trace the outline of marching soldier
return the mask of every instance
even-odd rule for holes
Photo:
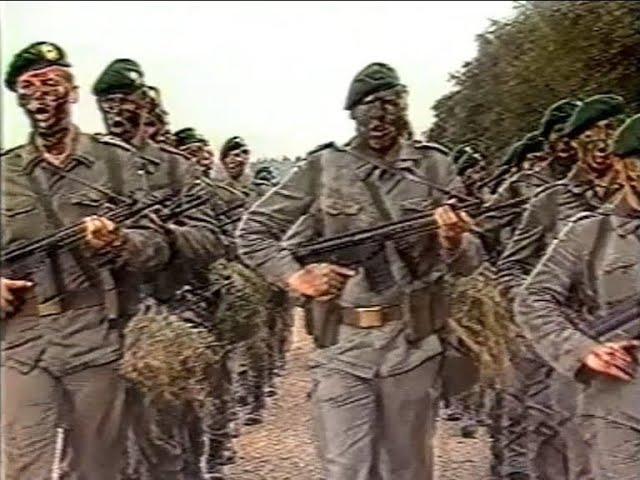
[[[6,74],[6,87],[17,94],[19,103],[31,122],[32,134],[28,143],[2,155],[2,252],[20,242],[33,240],[75,224],[86,240],[72,248],[42,255],[27,267],[12,271],[12,265],[3,265],[2,279],[3,379],[10,388],[3,389],[3,467],[7,480],[48,479],[57,475],[106,480],[117,478],[121,467],[125,437],[125,384],[118,374],[123,324],[135,312],[140,296],[140,273],[161,268],[170,258],[169,241],[165,233],[150,221],[121,226],[100,215],[99,207],[108,201],[116,203],[129,199],[141,186],[128,149],[98,137],[82,133],[71,121],[72,105],[78,100],[78,91],[64,51],[52,42],[37,42],[16,53]],[[98,263],[104,251],[116,256],[116,263]],[[65,427],[64,436],[57,437],[58,427]]]
[[[175,132],[175,146],[199,167],[201,176],[209,177],[215,160],[215,155],[207,139],[195,131],[195,129],[188,127]]]
[[[524,282],[546,250],[548,246],[570,219],[578,213],[597,210],[613,192],[610,185],[613,172],[612,156],[606,148],[594,149],[589,147],[596,140],[607,143],[615,132],[616,119],[625,111],[622,98],[610,95],[599,95],[589,99],[575,108],[571,117],[563,123],[556,123],[554,132],[544,123],[542,131],[550,131],[549,162],[547,168],[565,172],[571,159],[578,161],[565,180],[552,183],[536,192],[498,265],[501,283],[511,298]],[[517,400],[521,402],[521,420],[514,427],[513,436],[519,437],[506,450],[520,449],[519,454],[524,461],[528,456],[527,468],[541,478],[589,478],[588,452],[571,418],[571,385],[563,389],[561,382],[536,354],[525,346],[525,351],[517,369],[522,388]],[[548,412],[556,410],[552,394],[556,395],[564,414],[550,417]],[[571,105],[568,100],[551,108],[546,118],[554,118],[553,111],[559,105]],[[534,419],[539,419],[533,432],[529,433]],[[559,158],[554,157],[556,152],[562,153]],[[567,472],[565,465],[573,471]]]
[[[254,339],[247,342],[246,346],[239,348],[233,357],[232,368],[236,377],[237,395],[237,407],[246,409],[243,421],[244,425],[249,426],[261,424],[263,420],[262,412],[266,405],[265,397],[275,396],[274,375],[280,342],[279,338],[287,333],[280,331],[287,327],[281,325],[288,319],[281,319],[280,310],[285,302],[285,298],[274,298],[279,304],[269,302],[270,320],[264,331]],[[254,182],[249,173],[248,165],[251,153],[248,144],[241,136],[233,136],[225,141],[220,150],[219,160],[215,166],[213,176],[224,184],[239,190],[245,195],[247,208],[264,195],[270,187],[262,182]]]
[[[478,242],[468,234],[469,218],[446,207],[436,208],[435,217],[440,227],[439,234],[426,234],[400,247],[388,242],[384,252],[386,277],[373,282],[359,266],[356,270],[326,263],[301,266],[281,240],[293,225],[308,225],[310,236],[333,235],[431,209],[443,201],[441,192],[420,182],[425,177],[444,188],[454,180],[453,170],[443,148],[429,144],[420,148],[406,138],[407,116],[406,90],[395,71],[387,64],[373,63],[357,74],[350,87],[345,108],[356,122],[356,137],[345,146],[328,144],[318,148],[280,184],[249,209],[236,234],[241,256],[274,283],[312,299],[310,326],[318,346],[312,370],[313,382],[313,410],[325,475],[333,480],[363,480],[373,478],[401,480],[432,479],[432,441],[441,381],[439,377],[442,347],[437,331],[445,320],[442,281],[447,270],[467,271],[478,264]]]
[[[606,143],[616,156],[615,166],[622,189],[611,202],[609,207],[597,212],[579,214],[571,220],[551,246],[518,295],[516,306],[517,318],[539,353],[559,372],[580,382],[581,405],[578,420],[589,443],[595,479],[636,479],[640,469],[640,384],[638,380],[638,353],[640,333],[638,293],[640,282],[640,252],[638,235],[640,223],[640,116],[635,116],[618,131],[614,142],[606,142],[602,132],[593,138],[581,136],[587,151],[599,151]],[[609,332],[603,329],[608,320],[615,319],[620,305],[624,307],[621,317],[629,319]]]
[[[143,186],[143,194],[174,192],[178,198],[182,191],[192,190],[195,179],[195,169],[181,152],[166,144],[152,142],[148,135],[157,133],[148,120],[158,108],[158,98],[153,94],[155,90],[145,85],[143,71],[138,63],[129,59],[117,59],[109,64],[94,83],[93,92],[96,97],[109,135],[103,137],[104,141],[121,144],[130,150]],[[179,410],[170,406],[149,405],[142,394],[133,386],[130,393],[132,408],[131,426],[145,466],[135,463],[138,459],[134,458],[132,468],[148,468],[151,478],[180,479],[185,472],[194,475],[199,474],[200,467],[197,455],[202,451],[200,436],[188,436],[193,445],[185,446],[185,423],[192,424],[199,421],[198,415],[186,407]],[[226,249],[213,225],[204,223],[201,216],[195,221],[189,216],[178,224],[169,226],[177,255],[165,271],[156,273],[145,281],[148,295],[161,302],[167,302],[179,287],[186,283],[190,274],[181,256],[193,256],[208,261],[225,254]]]

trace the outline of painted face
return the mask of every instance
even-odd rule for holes
[[[567,137],[558,135],[552,135],[548,144],[549,152],[553,162],[557,163],[564,166],[573,165],[578,162],[578,152],[574,144]]]
[[[225,158],[221,159],[222,164],[230,177],[235,180],[239,179],[243,174],[250,159],[250,150],[248,147],[244,147],[230,152]]]
[[[203,143],[194,143],[181,148],[181,149],[190,159],[198,164],[204,171],[208,171],[212,168],[215,157],[214,153],[209,146]]]
[[[475,166],[467,171],[463,177],[463,181],[465,185],[469,187],[473,187],[482,181],[486,177],[487,171],[486,166],[484,162],[480,162]]]
[[[371,150],[383,153],[391,149],[405,132],[409,124],[407,114],[407,93],[403,86],[371,95],[353,109],[352,117],[355,121],[358,136],[367,143]]]
[[[605,120],[585,132],[576,139],[574,143],[579,153],[579,162],[592,177],[597,178],[602,178],[612,169],[615,156],[610,153],[610,143],[615,133],[617,126],[615,122],[611,120]]]
[[[167,137],[170,132],[168,128],[168,123],[165,116],[157,114],[155,111],[146,116],[144,124],[145,134],[146,137],[157,143],[166,143]]]
[[[114,94],[103,97],[98,100],[99,107],[102,113],[107,130],[110,134],[130,143],[135,139],[141,136],[145,131],[146,115],[147,105],[142,96],[135,94]]]
[[[620,171],[627,202],[638,215],[640,215],[640,159],[627,159],[616,162]]]
[[[72,76],[67,70],[60,67],[52,67],[45,69],[27,73],[18,78],[17,87],[18,102],[27,115],[34,130],[39,133],[49,133],[54,132],[67,125],[71,120],[71,104],[77,102],[77,89],[74,85]]]

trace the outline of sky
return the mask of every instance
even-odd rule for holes
[[[327,141],[345,142],[354,132],[353,124],[343,107],[348,87],[355,74],[368,63],[379,61],[391,64],[409,88],[410,116],[415,132],[426,131],[433,119],[431,105],[452,88],[448,77],[476,54],[475,37],[488,26],[490,19],[506,19],[513,13],[513,1],[403,2],[35,2],[0,2],[2,27],[1,48],[2,80],[13,54],[33,41],[52,41],[66,50],[80,89],[80,101],[74,111],[74,120],[85,133],[105,131],[90,87],[106,65],[116,58],[133,58],[143,66],[147,83],[160,87],[173,130],[192,126],[205,135],[216,149],[230,136],[242,135],[250,145],[255,157],[298,156]],[[12,93],[2,87],[3,149],[24,143],[30,128]]]

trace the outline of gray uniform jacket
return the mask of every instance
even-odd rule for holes
[[[150,223],[140,222],[123,229],[128,239],[115,268],[98,268],[93,260],[94,251],[82,245],[75,249],[48,257],[37,258],[27,265],[14,266],[3,264],[3,276],[10,278],[31,278],[37,285],[27,293],[26,305],[14,316],[3,319],[3,360],[25,372],[40,366],[56,374],[63,374],[116,360],[120,355],[120,328],[108,320],[109,298],[117,297],[117,313],[122,319],[133,312],[139,300],[140,273],[161,268],[169,258],[170,250],[165,234]],[[77,223],[85,217],[98,214],[108,195],[46,168],[38,151],[31,143],[11,150],[2,156],[2,250],[21,242],[36,239],[65,226]],[[71,159],[62,171],[98,188],[124,196],[133,196],[140,186],[130,151],[104,142],[97,137],[79,133]],[[53,314],[27,308],[39,304],[51,305],[51,299],[60,301],[62,312]],[[51,216],[41,198],[44,197],[57,218]]]
[[[639,216],[624,215],[620,212],[616,214],[608,213],[586,213],[575,216],[553,243],[520,292],[516,304],[516,317],[540,354],[558,371],[571,377],[577,373],[584,357],[598,342],[592,337],[595,314],[605,314],[618,305],[637,297],[640,290],[640,222]]]
[[[306,161],[291,172],[287,178],[254,205],[241,222],[237,235],[240,254],[248,264],[258,269],[271,281],[284,286],[286,279],[302,268],[283,239],[288,231],[297,230],[298,239],[307,240],[330,236],[383,223],[390,220],[425,212],[441,204],[445,196],[435,189],[407,178],[401,171],[418,174],[443,187],[447,187],[454,178],[453,169],[441,147],[430,145],[418,147],[407,141],[398,146],[387,158],[395,169],[387,170],[375,165],[377,159],[351,145],[341,147],[331,144],[310,153]],[[311,311],[315,330],[323,330],[327,324],[336,324],[337,332],[327,341],[315,338],[320,346],[327,347],[320,350],[318,359],[357,375],[367,377],[391,375],[406,371],[442,351],[438,336],[432,334],[443,326],[447,313],[446,295],[442,292],[445,273],[452,271],[467,273],[479,264],[481,253],[479,242],[471,236],[466,236],[463,248],[453,258],[442,254],[436,233],[431,232],[400,243],[387,242],[384,248],[387,261],[396,285],[383,291],[374,291],[361,268],[349,279],[340,295],[333,301],[325,302],[313,301]],[[380,328],[364,330],[341,324],[338,319],[342,307],[394,306],[402,306],[405,318],[403,322],[391,322]]]
[[[534,194],[533,198],[527,207],[520,223],[498,263],[499,281],[509,292],[521,286],[543,256],[549,245],[571,218],[580,213],[594,211],[602,206],[602,201],[596,196],[591,182],[567,179],[543,187]]]

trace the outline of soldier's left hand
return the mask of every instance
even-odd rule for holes
[[[438,233],[440,242],[445,249],[453,251],[457,250],[461,245],[464,234],[470,231],[474,225],[473,221],[466,212],[454,210],[451,206],[446,205],[436,209],[434,213],[434,217],[438,225]]]
[[[630,381],[635,377],[638,362],[635,351],[640,347],[640,341],[634,340],[624,340],[626,341],[611,342],[596,346],[584,357],[583,362],[587,367],[596,372],[603,374],[625,381]]]
[[[115,223],[106,218],[97,216],[92,216],[84,219],[85,233],[85,237],[90,246],[96,249],[105,249],[119,246],[124,242],[124,238],[122,232]]]

